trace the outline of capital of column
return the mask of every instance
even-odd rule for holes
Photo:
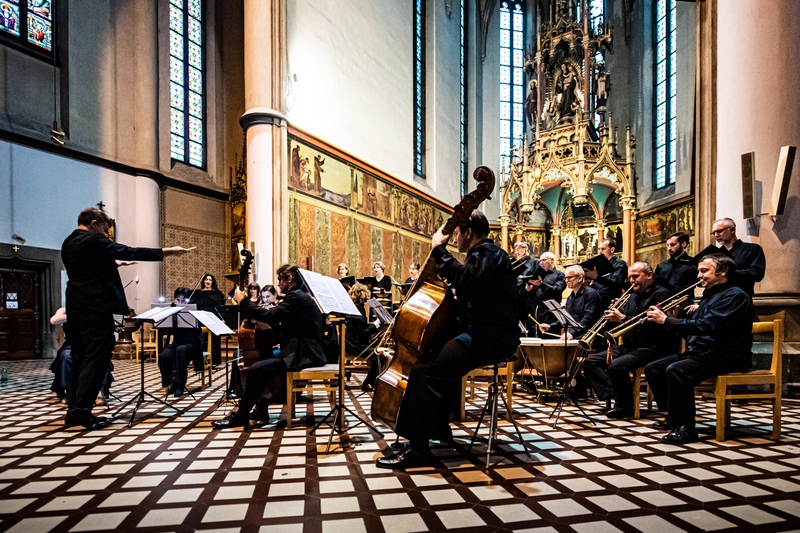
[[[625,210],[631,210],[635,208],[636,200],[635,196],[624,196],[620,199],[620,203],[624,211]]]
[[[502,227],[508,227],[510,222],[510,216],[506,214],[501,214],[498,218]]]
[[[248,110],[240,117],[239,121],[240,125],[245,132],[252,126],[257,125],[272,125],[278,127],[285,127],[289,124],[287,117],[274,109],[260,108],[253,108]]]

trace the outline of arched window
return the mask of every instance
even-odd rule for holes
[[[201,168],[205,166],[204,59],[202,5],[202,0],[170,0],[170,33],[170,133],[171,159]]]
[[[675,183],[676,175],[676,145],[677,141],[676,94],[676,0],[657,0],[655,6],[655,107],[655,188],[659,189]]]
[[[3,41],[9,44],[16,45],[28,50],[34,50],[52,53],[53,29],[53,10],[50,0],[1,0],[0,5],[0,35]]]
[[[424,167],[425,135],[425,61],[424,8],[424,0],[414,0],[414,171],[415,175],[421,178],[425,178]]]
[[[523,35],[524,31],[523,16],[523,5],[521,1],[502,1],[500,9],[500,114],[501,168],[509,168],[511,148],[521,140],[524,132],[523,98],[524,90],[523,61]]]

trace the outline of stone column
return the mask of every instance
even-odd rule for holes
[[[288,149],[285,95],[287,54],[286,23],[286,0],[244,0],[244,72],[245,112],[239,121],[247,136],[247,247],[253,246],[256,260],[254,265],[255,281],[275,284],[274,274],[278,266],[288,260]]]
[[[506,251],[510,253],[509,247],[508,230],[510,219],[509,215],[504,214],[499,216],[501,227],[501,248]]]
[[[561,255],[560,226],[554,226],[551,228],[552,238],[553,236],[552,250],[556,257],[557,262],[560,259]]]
[[[633,261],[633,244],[629,236],[633,234],[632,227],[632,213],[635,203],[635,197],[631,196],[624,196],[621,198],[621,202],[623,209],[623,235],[625,239],[623,243],[622,259],[626,261],[630,265]]]

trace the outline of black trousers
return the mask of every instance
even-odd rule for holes
[[[73,364],[67,389],[68,397],[68,412],[74,416],[88,419],[96,397],[102,386],[112,359],[112,354],[115,343],[113,314],[71,312],[69,316],[69,322],[72,333],[72,358]]]
[[[606,351],[602,350],[585,358],[583,365],[584,373],[591,386],[599,400],[608,400],[614,397],[614,390],[607,370],[608,366],[606,362]]]
[[[633,408],[639,391],[634,391],[632,382],[629,375],[638,368],[644,367],[650,363],[664,357],[664,354],[652,348],[643,347],[632,350],[627,353],[622,354],[618,348],[612,348],[612,361],[607,370],[609,379],[612,386],[617,408]]]
[[[169,344],[163,348],[159,355],[158,365],[161,373],[161,383],[163,387],[169,386],[174,382],[178,385],[185,387],[188,379],[188,366],[190,362],[194,362],[195,370],[202,370],[202,361],[198,361],[198,356],[197,352],[192,344],[185,344],[181,345]]]
[[[69,385],[73,366],[72,355],[72,349],[70,345],[63,345],[59,350],[56,357],[50,367],[54,375],[53,381],[50,390],[54,392],[60,400],[68,397],[67,389]],[[108,394],[111,384],[114,380],[112,373],[113,369],[113,363],[109,363],[109,367],[103,381],[102,388],[104,395]]]
[[[712,352],[688,352],[671,356],[652,362],[645,367],[645,373],[660,411],[667,411],[669,419],[677,425],[684,425],[691,428],[695,426],[696,410],[694,396],[694,387],[707,379],[726,373],[748,371],[751,362],[734,358],[727,354]]]
[[[253,363],[247,371],[246,383],[244,392],[239,404],[239,412],[244,413],[249,413],[253,408],[265,392],[265,388],[269,387],[268,393],[273,397],[275,396],[285,383],[287,368],[283,359],[279,357],[273,357]]]
[[[461,380],[469,371],[492,364],[497,361],[504,361],[513,356],[519,342],[517,338],[505,341],[496,338],[470,333],[463,333],[446,343],[439,354],[425,357],[412,369],[400,410],[396,427],[397,434],[408,439],[413,449],[425,449],[430,439],[443,434],[449,423],[449,418],[460,395]]]

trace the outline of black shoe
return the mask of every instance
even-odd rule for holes
[[[653,428],[657,430],[663,430],[670,431],[676,428],[677,424],[675,423],[667,417],[662,420],[654,422],[652,425]]]
[[[363,383],[361,386],[361,390],[364,392],[369,392],[374,390],[374,386],[368,383]]]
[[[694,427],[680,426],[673,429],[666,435],[662,437],[661,442],[665,444],[670,444],[679,445],[694,442],[698,440],[698,433]]]
[[[435,430],[434,429],[431,439],[446,444],[454,446],[455,442],[451,427],[449,425]]]
[[[65,426],[74,426],[79,425],[84,427],[85,429],[90,430],[102,429],[108,426],[110,422],[106,417],[95,417],[90,414],[86,415],[80,415],[68,412],[65,418]]]
[[[265,423],[269,422],[270,417],[268,409],[259,409],[257,406],[250,414],[249,419]]]
[[[633,408],[623,407],[614,407],[607,412],[606,416],[611,419],[618,419],[633,418],[634,414]]]
[[[431,466],[435,463],[435,458],[428,448],[419,452],[408,448],[395,456],[376,459],[376,466],[380,468],[393,469],[404,469]]]
[[[240,415],[239,411],[233,411],[220,420],[212,421],[212,427],[216,429],[222,429],[238,427],[247,427],[249,423],[249,415],[245,414],[244,416]]]
[[[178,384],[175,388],[173,395],[177,398],[182,396],[183,395],[185,391],[183,386],[179,385]]]

